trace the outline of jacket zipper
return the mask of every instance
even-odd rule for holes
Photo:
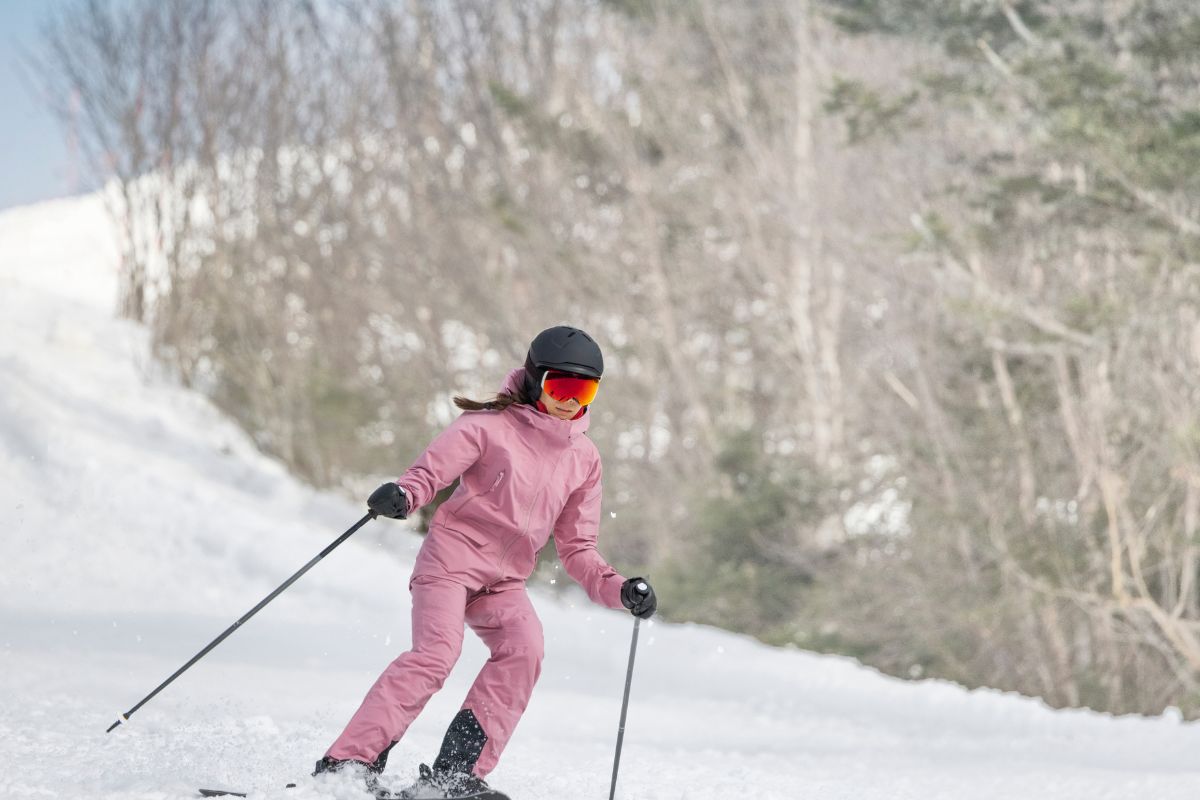
[[[485,492],[479,492],[471,496],[458,507],[460,509],[473,499],[484,494],[489,494],[497,488],[506,474],[506,470],[501,470],[493,482],[490,488]],[[478,595],[466,604],[469,606],[480,599],[484,596],[492,593],[492,587],[502,579],[502,574],[497,580],[482,587]],[[501,556],[501,565],[508,549],[512,543],[511,541],[503,550]],[[458,509],[453,513],[457,514]]]
[[[501,552],[497,567],[498,571],[498,577],[494,583],[504,579],[503,566],[508,553],[513,545],[520,539],[525,537],[529,527],[529,522],[532,515],[532,506],[525,524],[520,533],[511,537]],[[551,468],[551,475],[556,474],[558,467],[569,448],[569,446],[561,452]],[[535,504],[545,492],[547,480],[542,482],[538,492],[530,506]]]

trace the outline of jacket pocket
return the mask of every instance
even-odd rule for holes
[[[490,543],[487,537],[479,532],[464,528],[458,528],[446,527],[445,529],[448,533],[452,533],[458,538],[478,550],[482,550],[488,547]]]
[[[461,501],[447,511],[457,517],[463,509],[469,504],[481,497],[491,494],[500,484],[505,476],[505,470],[501,470],[492,482],[489,488],[466,495]]]

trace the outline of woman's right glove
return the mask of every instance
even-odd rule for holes
[[[368,507],[370,511],[378,516],[400,519],[405,519],[409,510],[407,497],[403,489],[393,481],[382,485],[371,494],[368,500]]]
[[[657,608],[657,604],[655,592],[646,579],[638,577],[625,580],[621,590],[621,602],[635,616],[642,619],[646,619],[652,616]]]

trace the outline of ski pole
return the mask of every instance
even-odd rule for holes
[[[323,550],[303,567],[261,601],[151,692],[118,719],[105,732],[110,733],[150,700],[203,657],[288,587],[369,521],[376,516],[374,512],[369,512]]]
[[[641,618],[636,616],[633,631],[622,705],[616,747],[609,800],[614,799],[626,721],[639,629]],[[636,588],[639,593],[646,594],[645,584],[640,584]]]

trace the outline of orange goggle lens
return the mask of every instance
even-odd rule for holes
[[[547,371],[543,378],[542,389],[558,402],[566,402],[573,398],[584,406],[590,404],[595,398],[598,392],[599,378],[580,376],[572,373],[553,371]]]

